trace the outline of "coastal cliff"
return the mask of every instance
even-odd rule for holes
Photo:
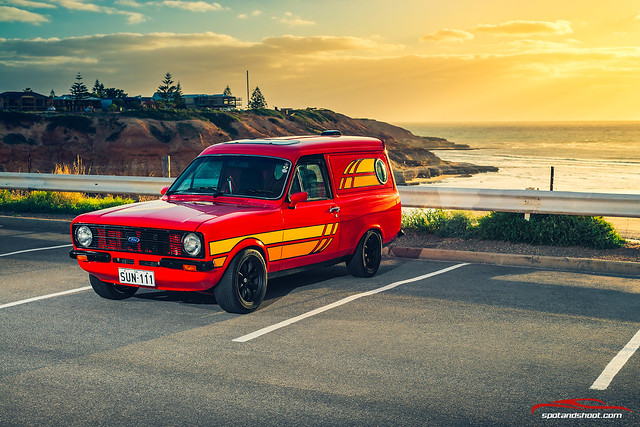
[[[316,134],[328,129],[338,129],[344,134],[376,137],[385,140],[398,184],[406,184],[418,179],[431,178],[443,175],[464,175],[498,170],[494,167],[445,162],[428,150],[433,149],[469,149],[467,145],[456,144],[441,138],[417,136],[405,129],[386,123],[368,119],[356,119],[328,110],[305,109],[284,112],[272,110],[217,112],[184,112],[162,111],[90,114],[86,115],[50,114],[33,114],[10,112],[0,113],[0,172],[52,172],[56,165],[70,165],[80,159],[89,173],[109,175],[162,176],[162,156],[171,156],[171,176],[177,176],[191,160],[209,145],[236,139]]]

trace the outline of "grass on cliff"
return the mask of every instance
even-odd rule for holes
[[[479,218],[468,212],[437,210],[416,210],[404,211],[402,221],[402,225],[405,230],[413,230],[427,233],[442,237],[475,238],[490,240],[508,241],[514,243],[527,243],[537,245],[560,246],[579,246],[600,249],[612,249],[624,246],[625,241],[609,222],[600,217],[560,215],[531,215],[529,220],[525,219],[523,214],[503,212],[493,212]]]

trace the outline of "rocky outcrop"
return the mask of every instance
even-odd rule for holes
[[[405,129],[382,122],[366,119],[354,119],[332,111],[307,109],[284,112],[268,110],[253,112],[144,112],[123,114],[109,113],[90,115],[46,115],[0,112],[0,171],[51,172],[58,165],[70,165],[81,159],[87,173],[98,174],[144,176],[162,176],[162,156],[170,156],[172,176],[176,176],[196,156],[209,145],[236,139],[309,134],[317,134],[326,129],[338,129],[344,134],[378,137],[386,142],[399,184],[405,184],[417,178],[429,178],[444,174],[474,174],[498,169],[443,161],[428,149],[470,149],[465,145],[456,144],[441,138],[418,137]]]

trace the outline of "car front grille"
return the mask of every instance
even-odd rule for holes
[[[182,251],[182,237],[187,232],[168,230],[154,229],[131,227],[97,225],[87,224],[93,234],[93,241],[86,249],[90,249],[137,253],[164,256],[189,256]]]

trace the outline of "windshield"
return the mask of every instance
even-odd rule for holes
[[[269,157],[233,155],[223,156],[204,156],[196,158],[176,180],[166,194],[200,194],[277,199],[282,196],[287,179],[291,164],[288,160]]]

